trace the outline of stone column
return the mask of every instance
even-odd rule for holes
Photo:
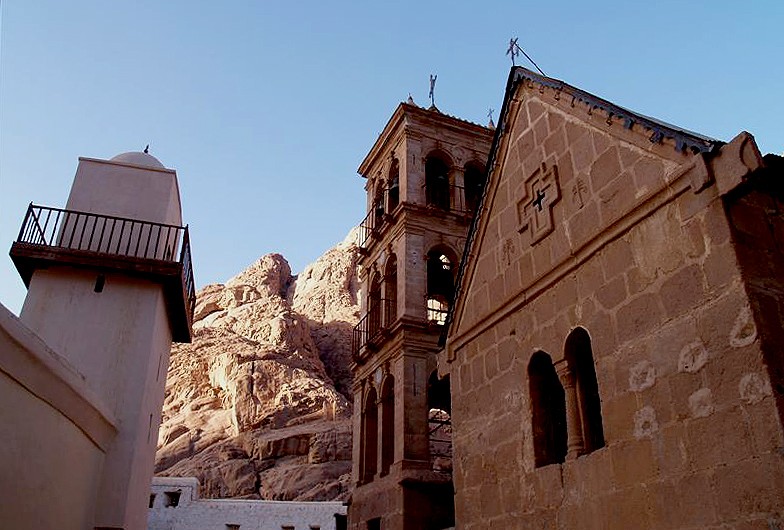
[[[464,213],[466,209],[465,185],[464,180],[464,168],[453,166],[451,169],[451,174],[450,183],[452,187],[452,206],[451,208],[453,212]]]
[[[583,436],[582,423],[580,419],[579,406],[575,381],[575,376],[571,368],[564,359],[554,365],[564,390],[565,396],[567,431],[567,451],[566,460],[572,460],[584,453],[584,441]]]

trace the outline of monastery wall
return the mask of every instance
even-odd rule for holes
[[[345,518],[346,506],[340,502],[299,502],[248,500],[199,499],[198,493],[199,483],[195,478],[156,477],[153,479],[147,530],[338,530],[336,514]]]
[[[734,196],[722,196],[722,175],[746,169],[731,163],[736,158],[753,162],[747,136],[740,136],[704,167],[702,157],[678,153],[670,142],[646,144],[604,113],[575,120],[566,95],[554,102],[532,90],[517,100],[517,116],[508,134],[501,174],[492,177],[485,231],[479,232],[475,270],[469,272],[448,347],[440,359],[442,372],[451,372],[456,516],[462,528],[729,528],[780,527],[784,470],[780,454],[784,439],[770,378],[780,354],[783,288],[765,278],[781,278],[781,256],[769,248],[782,243],[781,221],[767,222],[772,205],[779,206],[768,192],[739,188]],[[578,327],[587,332],[598,386],[603,443],[585,442],[581,452],[573,447],[574,423],[589,408],[579,387],[565,388],[569,454],[558,463],[541,464],[535,445],[542,435],[534,425],[539,406],[530,377],[532,356],[541,351],[549,356],[562,384],[571,380],[566,374],[567,340]],[[537,188],[547,195],[540,209],[535,206]],[[705,174],[713,174],[719,184],[706,183]]]
[[[3,528],[26,529],[57,528],[67,530],[79,530],[92,527],[95,500],[106,448],[115,435],[116,430],[98,402],[85,386],[81,376],[28,329],[9,311],[0,304],[0,422],[3,426],[0,436],[0,511]]]

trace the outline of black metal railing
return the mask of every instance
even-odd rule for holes
[[[452,468],[452,434],[451,419],[448,413],[440,409],[430,409],[428,417],[428,439],[431,468],[435,471],[446,472],[451,472]]]
[[[177,263],[182,264],[182,281],[189,318],[192,317],[195,304],[195,288],[189,239],[188,227],[179,226],[92,213],[37,205],[30,203],[19,233],[17,243],[29,245],[111,257],[121,257]]]
[[[352,338],[352,352],[355,359],[361,358],[363,350],[370,345],[377,345],[378,340],[382,337],[384,331],[388,330],[394,322],[397,316],[396,300],[390,299],[381,299],[371,304],[367,312],[353,329]]]
[[[380,230],[386,220],[385,215],[384,204],[383,200],[374,202],[371,209],[361,223],[357,243],[360,248],[367,248],[369,243],[370,238]]]
[[[470,196],[466,197],[465,190],[463,186],[439,184],[434,186],[425,186],[425,200],[427,206],[459,215],[473,215],[477,202],[475,198]]]

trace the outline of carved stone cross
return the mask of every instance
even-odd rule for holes
[[[553,213],[553,207],[560,198],[560,191],[557,168],[554,164],[542,163],[541,167],[525,180],[523,191],[524,195],[517,203],[518,220],[519,224],[518,232],[530,231],[532,245],[536,244],[554,230]]]

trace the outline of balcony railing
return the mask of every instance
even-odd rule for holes
[[[448,413],[440,409],[430,409],[428,417],[428,437],[431,467],[434,471],[452,473],[452,459],[453,455],[452,446],[452,432],[451,419]]]
[[[371,237],[379,231],[386,219],[383,204],[383,202],[376,201],[373,205],[370,211],[360,224],[360,227],[358,237],[358,246],[363,249],[367,248]]]
[[[427,206],[459,215],[473,215],[477,202],[475,198],[470,197],[466,197],[464,187],[455,185],[447,185],[441,184],[433,186],[425,186],[425,197]]]
[[[396,319],[396,300],[386,299],[381,299],[370,305],[368,311],[354,328],[352,336],[352,351],[355,361],[358,361],[365,357],[364,352],[368,349],[372,349],[378,346],[384,332],[389,329]]]
[[[187,318],[188,338],[196,299],[188,227],[180,226],[36,205],[30,203],[16,242],[12,245],[11,255],[25,283],[29,284],[33,271],[46,261],[61,261],[77,266],[126,270],[134,273],[164,278],[179,276],[175,283],[183,293],[179,296],[184,304]]]

